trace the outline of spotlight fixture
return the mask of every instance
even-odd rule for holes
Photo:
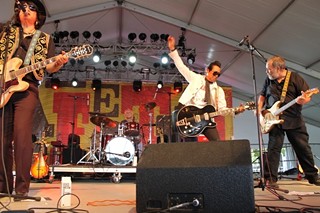
[[[128,54],[129,63],[134,64],[135,64],[135,63],[137,59],[136,53],[132,51]]]
[[[160,38],[158,34],[154,33],[153,32],[150,36],[151,42],[157,42],[159,39]]]
[[[129,33],[128,36],[129,41],[132,42],[136,39],[137,36],[136,33]]]
[[[139,35],[139,39],[144,42],[145,41],[147,36],[146,35],[145,33],[140,33]]]
[[[67,38],[69,36],[69,32],[67,31],[60,31],[59,34],[59,38],[62,39]]]
[[[51,81],[51,88],[55,90],[59,89],[60,85],[60,80],[57,78],[52,78]]]
[[[101,58],[101,54],[99,50],[96,50],[96,51],[93,56],[93,60],[96,64],[97,63],[99,62]]]
[[[167,42],[169,35],[167,34],[161,34],[160,37],[160,41],[163,42]]]
[[[121,61],[121,65],[124,67],[128,66],[127,65],[127,62],[125,61]]]
[[[119,64],[119,62],[115,60],[116,61],[112,61],[114,62],[112,63],[114,67],[117,67]]]
[[[176,68],[176,65],[174,63],[170,63],[170,68],[172,69]]]
[[[91,33],[88,31],[84,31],[82,34],[85,39],[87,40],[91,37]]]
[[[187,63],[191,65],[192,64],[195,62],[195,56],[191,53],[190,53],[187,58]]]
[[[76,77],[74,77],[71,82],[72,86],[75,87],[78,85],[78,81]]]
[[[79,36],[79,32],[77,31],[71,31],[70,33],[70,37],[73,39],[77,39]]]
[[[81,59],[77,61],[78,64],[83,65],[84,64],[84,60],[82,59]]]
[[[111,61],[110,60],[106,60],[104,63],[105,66],[109,66],[111,63]]]
[[[99,31],[95,31],[94,33],[93,31],[93,35],[96,39],[100,39],[102,37],[102,33]]]
[[[154,68],[156,69],[160,67],[160,63],[159,62],[155,62],[153,65]]]
[[[133,90],[136,92],[140,92],[142,89],[142,81],[140,80],[134,80],[133,83]]]
[[[163,87],[163,83],[160,79],[157,83],[157,88],[160,89]]]
[[[98,90],[96,89],[101,89],[102,85],[102,83],[100,79],[93,79],[92,82],[91,87],[93,91]]]
[[[174,82],[174,91],[178,93],[180,93],[182,90],[182,83],[180,82]]]
[[[163,53],[161,56],[161,62],[164,66],[165,65],[169,63],[169,57],[167,53]]]

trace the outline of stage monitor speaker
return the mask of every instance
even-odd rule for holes
[[[152,144],[147,147],[142,154],[137,166],[136,179],[136,208],[138,213],[147,212],[209,212],[207,213],[218,212],[224,213],[231,212],[255,212],[253,177],[251,159],[250,144],[248,140],[235,140],[231,141],[225,141],[202,143],[182,143]]]

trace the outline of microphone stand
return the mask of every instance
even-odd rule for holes
[[[73,97],[73,121],[69,123],[72,125],[71,141],[70,154],[70,164],[73,164],[73,152],[74,146],[73,148],[74,138],[75,120],[75,116],[76,106],[76,101],[78,98],[78,96],[75,96],[69,95],[69,97]]]
[[[278,194],[276,191],[277,190],[287,193],[290,191],[286,190],[283,190],[283,189],[266,186],[264,175],[264,167],[263,146],[263,141],[261,129],[260,124],[260,120],[258,112],[258,96],[256,80],[256,76],[254,58],[254,50],[266,63],[267,59],[250,43],[250,40],[248,36],[247,39],[246,45],[250,51],[252,69],[252,73],[254,90],[255,101],[256,111],[256,121],[258,133],[259,147],[259,152],[260,158],[259,156],[260,162],[260,181],[257,187],[261,187],[262,190],[266,189],[271,193],[278,197],[281,201],[285,198],[283,196]]]

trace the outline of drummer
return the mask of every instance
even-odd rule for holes
[[[135,119],[134,114],[132,110],[128,108],[124,111],[124,115],[125,119],[121,121],[119,125],[122,127],[123,134],[126,135],[126,127],[128,123],[135,123]],[[135,130],[138,131],[138,135],[136,136],[131,136],[130,139],[134,142],[137,153],[139,156],[139,158],[143,150],[143,144],[141,143],[141,139],[139,131],[139,128]],[[136,124],[138,128],[138,123],[136,123]]]

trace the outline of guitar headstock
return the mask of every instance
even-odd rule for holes
[[[68,52],[70,58],[73,58],[77,60],[81,58],[87,57],[93,54],[93,47],[91,45],[87,44],[83,44],[82,46],[73,47],[69,52],[69,54]]]
[[[244,106],[246,110],[252,110],[256,109],[256,107],[255,102],[251,101],[252,102],[246,102],[245,106]]]
[[[315,94],[319,93],[319,89],[317,88],[314,88],[310,89],[304,92],[303,95],[307,97],[310,97]]]

